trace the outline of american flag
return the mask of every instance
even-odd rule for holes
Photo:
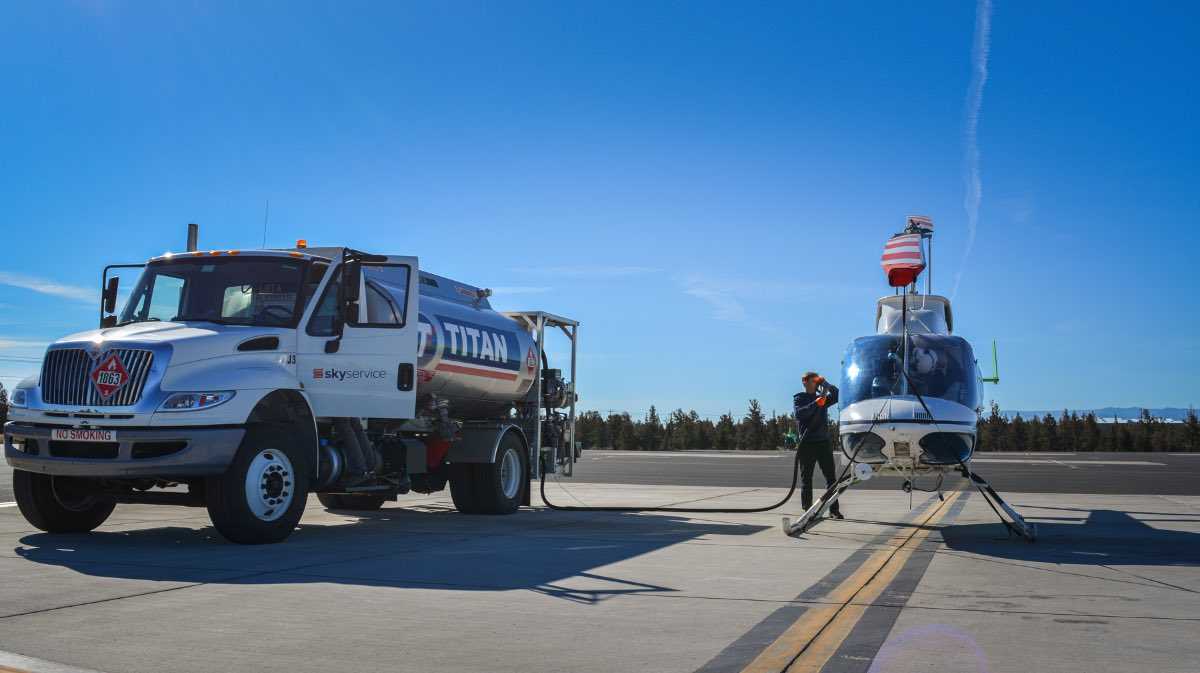
[[[920,215],[911,215],[907,217],[906,231],[915,231],[923,233],[932,233],[934,227],[931,217]]]
[[[894,287],[902,287],[914,282],[919,274],[924,270],[926,265],[921,242],[922,238],[921,234],[896,234],[886,244],[881,260],[881,264],[887,275],[889,284]]]

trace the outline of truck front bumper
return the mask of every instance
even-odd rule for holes
[[[196,427],[111,427],[117,434],[117,443],[51,442],[50,435],[55,426],[11,421],[4,425],[4,452],[7,463],[17,470],[65,476],[120,478],[181,478],[216,475],[223,473],[232,461],[246,432],[242,426]]]

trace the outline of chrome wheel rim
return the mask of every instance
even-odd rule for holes
[[[245,485],[245,495],[248,506],[253,515],[260,520],[266,522],[277,520],[288,510],[295,496],[293,467],[285,453],[275,449],[264,449],[257,454],[251,462],[246,474]]]
[[[507,499],[513,499],[518,495],[521,484],[521,458],[515,449],[509,448],[502,455],[500,467],[500,477],[502,492]]]

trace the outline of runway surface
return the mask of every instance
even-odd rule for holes
[[[1200,494],[1200,453],[981,453],[972,462],[973,469],[987,479],[997,490],[1044,493],[1142,494]],[[743,487],[760,486],[787,487],[791,482],[794,454],[789,452],[672,452],[584,451],[574,481],[600,483]],[[903,480],[898,477],[882,476],[855,487],[870,489],[898,489]],[[960,477],[948,476],[947,484],[961,481]],[[931,485],[931,479],[925,478],[917,483],[922,486]],[[819,488],[824,482],[818,471],[815,481]]]

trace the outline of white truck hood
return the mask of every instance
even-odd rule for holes
[[[179,365],[215,357],[221,357],[236,353],[237,344],[258,336],[278,336],[280,340],[280,350],[289,350],[291,346],[288,336],[293,330],[285,328],[272,328],[236,325],[222,325],[200,321],[194,322],[176,322],[153,321],[133,323],[123,326],[85,331],[66,336],[54,342],[55,346],[99,344],[126,347],[132,347],[168,344],[172,347],[171,365]]]

